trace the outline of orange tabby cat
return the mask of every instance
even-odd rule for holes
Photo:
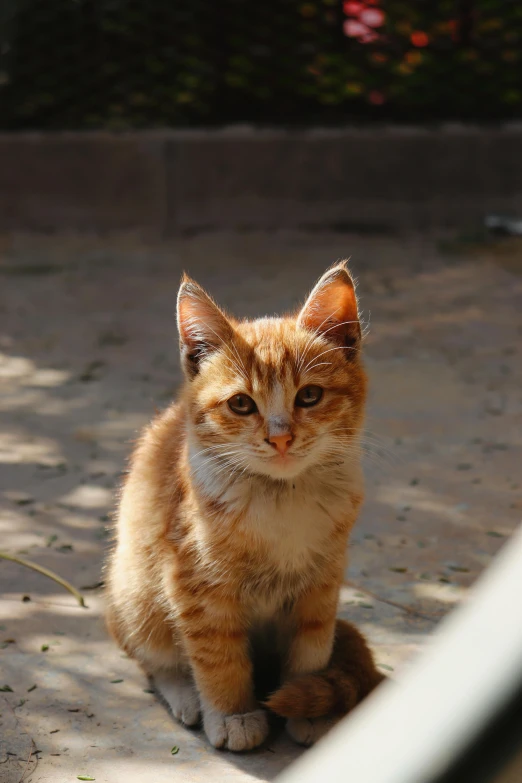
[[[328,728],[328,712],[346,712],[381,680],[365,642],[354,627],[335,619],[348,539],[364,494],[358,447],[367,389],[360,354],[361,336],[354,285],[343,262],[324,274],[297,315],[238,322],[224,313],[195,282],[185,277],[178,295],[178,323],[186,382],[179,399],[152,422],[137,445],[120,501],[116,545],[108,569],[108,626],[122,648],[142,665],[176,718],[191,726],[201,719],[211,744],[239,752],[260,745],[268,734],[267,710],[256,701],[253,666],[254,650],[261,645],[281,653],[283,686],[264,705],[287,718],[287,730],[298,741],[310,744]]]

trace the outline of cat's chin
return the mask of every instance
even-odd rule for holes
[[[282,480],[295,478],[305,470],[308,465],[306,460],[292,456],[288,456],[281,458],[277,457],[260,462],[256,467],[256,472],[263,475],[276,480]]]

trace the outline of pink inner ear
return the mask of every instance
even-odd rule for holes
[[[358,323],[357,302],[353,285],[347,273],[343,270],[344,274],[336,279],[325,281],[324,285],[319,284],[310,296],[299,316],[299,322],[306,328],[321,333],[331,330],[330,335],[337,330],[330,328],[336,324],[343,331],[351,331]]]
[[[188,343],[196,340],[198,335],[201,330],[200,324],[202,319],[206,314],[201,312],[202,308],[201,303],[194,299],[188,297],[180,299],[178,307],[178,322],[180,334],[182,341]]]
[[[217,345],[231,338],[231,327],[225,316],[218,307],[202,289],[191,281],[184,281],[178,295],[178,327],[182,343],[191,351],[196,349],[200,352]]]

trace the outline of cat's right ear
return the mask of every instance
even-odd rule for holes
[[[354,283],[348,270],[346,261],[342,261],[328,270],[320,279],[312,291],[298,316],[297,323],[317,335],[321,335],[345,348],[347,359],[351,359],[357,352],[361,339],[361,331]]]
[[[184,275],[178,294],[177,305],[177,322],[180,339],[180,345],[183,367],[189,378],[193,378],[199,371],[200,364],[203,359],[221,346],[221,344],[231,339],[233,330],[225,316],[216,304],[196,282]]]

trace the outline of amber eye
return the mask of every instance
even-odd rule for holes
[[[297,394],[295,400],[295,405],[299,407],[311,407],[319,402],[323,395],[323,390],[320,386],[312,385],[301,388]]]
[[[253,399],[249,396],[245,394],[236,394],[228,400],[228,407],[235,413],[241,415],[248,415],[257,411],[257,407]]]

